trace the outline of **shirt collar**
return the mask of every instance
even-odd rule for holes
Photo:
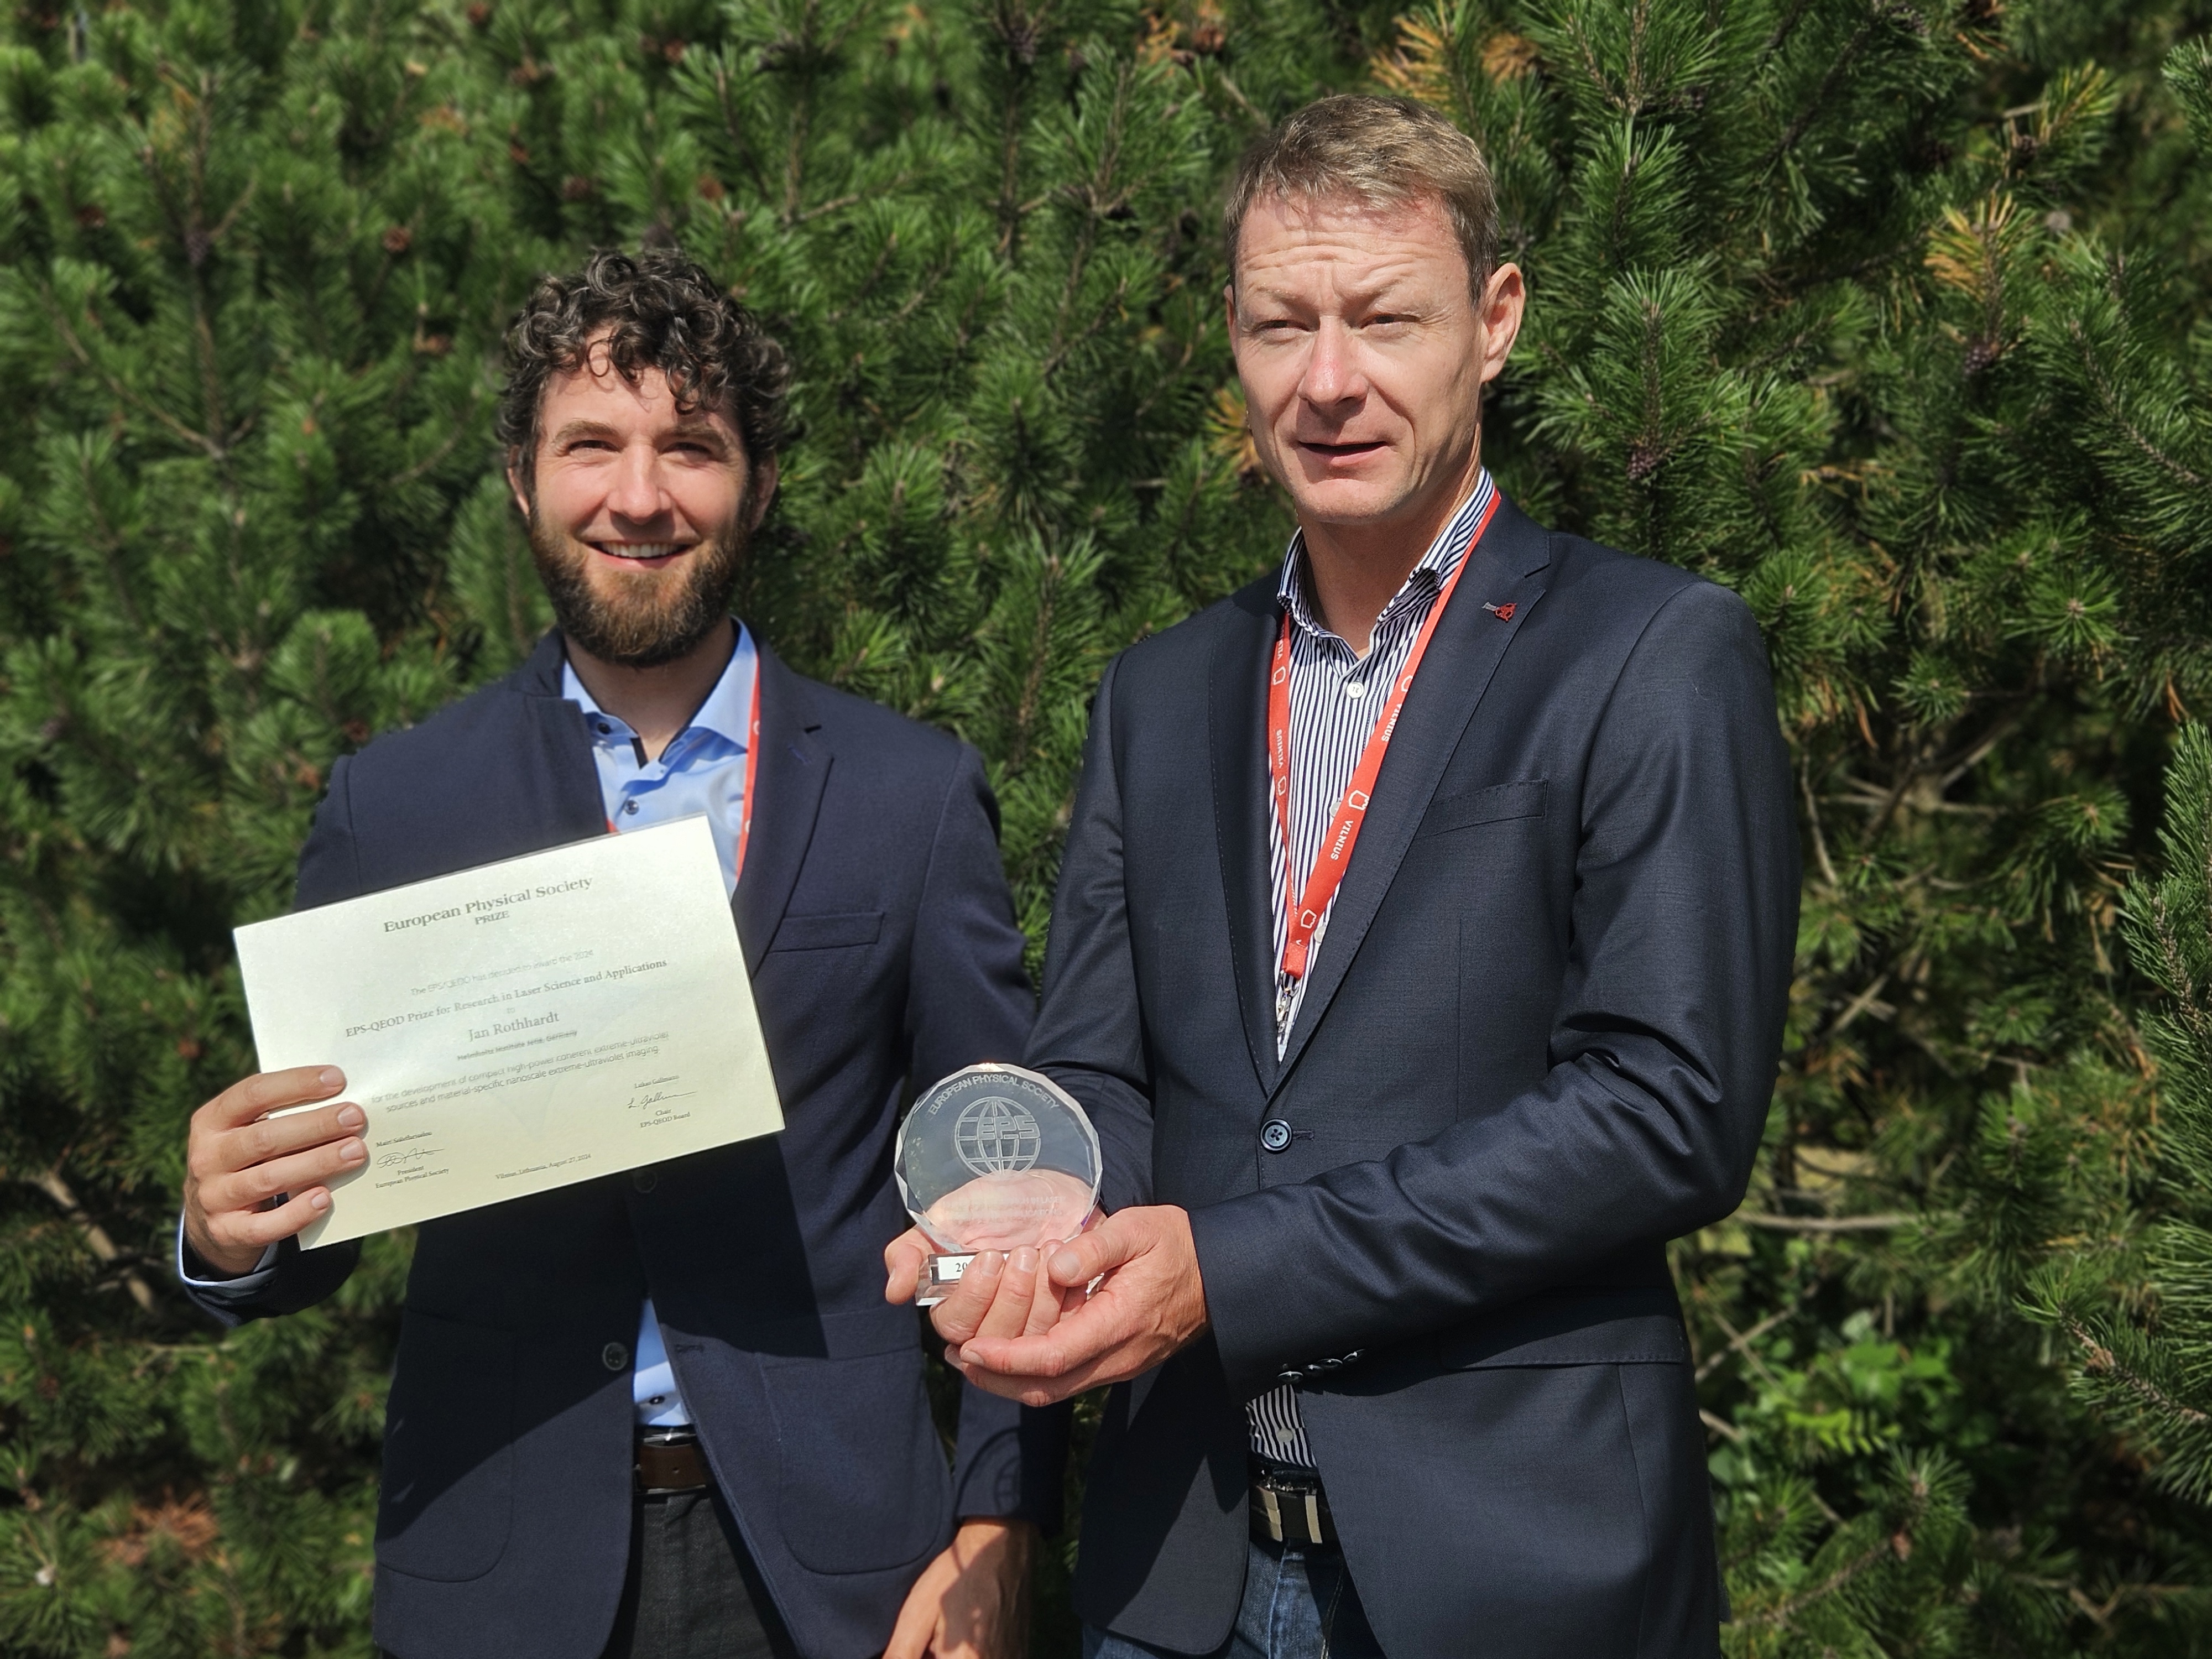
[[[1377,620],[1378,629],[1409,610],[1421,608],[1434,595],[1458,562],[1474,526],[1478,523],[1496,489],[1486,468],[1479,468],[1474,487],[1433,540]],[[1278,599],[1298,629],[1317,638],[1335,638],[1315,612],[1304,576],[1307,561],[1302,530],[1291,537],[1279,580]]]
[[[685,732],[702,730],[715,734],[741,750],[748,745],[752,684],[757,671],[757,650],[749,631],[740,620],[736,644],[721,675],[685,728]],[[578,704],[588,719],[595,716],[614,726],[625,743],[633,734],[630,728],[617,716],[602,710],[564,656],[562,679],[563,697]]]

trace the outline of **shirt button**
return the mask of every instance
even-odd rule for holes
[[[633,1176],[633,1185],[635,1191],[641,1194],[650,1194],[657,1186],[657,1174],[650,1168],[637,1170]]]
[[[1288,1147],[1293,1139],[1290,1125],[1283,1120],[1275,1119],[1267,1121],[1262,1127],[1260,1138],[1262,1147],[1271,1152],[1281,1152]]]
[[[611,734],[612,726],[603,721],[597,724],[597,730],[602,735]]]
[[[639,810],[638,803],[634,799],[625,802],[623,811],[626,815],[635,815]]]
[[[1356,699],[1364,697],[1368,689],[1364,682],[1348,682],[1345,687],[1345,695],[1349,698]]]
[[[603,1365],[611,1371],[621,1371],[628,1366],[630,1353],[626,1346],[619,1342],[610,1342],[604,1346],[600,1357]]]

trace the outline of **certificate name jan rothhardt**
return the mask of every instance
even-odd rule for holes
[[[702,817],[591,840],[240,928],[234,935],[261,1069],[337,1064],[366,1115],[367,1165],[331,1182],[332,1208],[301,1236],[311,1249],[777,1131],[783,1121],[711,835]]]

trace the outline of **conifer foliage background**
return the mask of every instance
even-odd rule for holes
[[[1105,656],[1268,565],[1287,520],[1251,465],[1218,317],[1218,184],[1261,125],[1324,89],[1393,89],[1436,103],[1486,143],[1533,307],[1486,438],[1503,483],[1536,514],[1737,586],[1765,624],[1802,786],[1808,887],[1790,1050],[1746,1211],[1674,1252],[1698,1353],[1740,1655],[2194,1654],[2212,1644],[2212,1528],[2205,1514],[2204,1033],[2206,750],[2180,773],[2165,857],[2152,836],[2176,729],[2212,707],[2209,55],[2203,0],[1462,0],[1408,12],[1325,0],[19,0],[0,27],[0,1652],[40,1656],[364,1654],[376,1439],[409,1241],[382,1239],[334,1303],[218,1339],[167,1273],[185,1118],[251,1063],[227,930],[288,904],[292,859],[334,757],[511,667],[546,620],[488,451],[497,337],[534,273],[601,244],[678,243],[775,322],[799,354],[803,433],[742,606],[802,666],[963,732],[993,763],[1023,919],[1039,939],[1088,689]],[[1046,1651],[1070,1641],[1056,1559],[1044,1568]]]

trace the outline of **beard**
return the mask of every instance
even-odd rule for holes
[[[544,526],[534,514],[528,526],[528,538],[537,570],[564,636],[594,659],[635,669],[659,666],[684,657],[728,622],[731,602],[750,538],[740,516],[718,538],[700,544],[692,561],[678,574],[662,570],[611,571],[603,585],[595,586],[588,573],[593,550],[567,534]]]

